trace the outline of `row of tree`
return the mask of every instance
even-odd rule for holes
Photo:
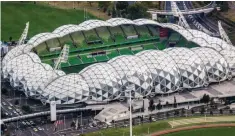
[[[130,4],[126,1],[111,2],[109,1],[100,1],[99,3],[98,1],[98,5],[103,11],[104,12],[108,12],[108,15],[111,16],[113,17],[111,18],[119,17],[132,19],[145,18],[149,17],[149,14],[147,12],[147,7],[145,5],[138,2],[134,2],[133,4]]]
[[[149,104],[149,110],[152,111],[155,109],[154,100],[152,99],[150,99]],[[160,110],[161,110],[163,106],[162,105],[160,99],[158,103],[156,106],[157,109]],[[176,108],[177,108],[177,102],[175,97],[174,96],[174,100],[173,107]],[[169,102],[167,101],[165,105],[167,107],[169,107]]]

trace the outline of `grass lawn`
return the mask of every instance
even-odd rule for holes
[[[235,128],[233,127],[222,127],[218,128],[212,128],[200,129],[190,130],[177,132],[164,135],[165,136],[233,136],[231,135],[235,134]]]
[[[158,121],[160,122],[148,123],[142,125],[134,126],[133,129],[133,135],[139,136],[144,134],[148,134],[148,127],[149,129],[149,133],[151,133],[162,130],[170,128],[170,126],[167,122],[163,121]],[[97,132],[85,134],[85,136],[123,136],[124,133],[124,136],[128,136],[129,134],[129,127],[126,128],[115,128],[105,129]]]
[[[10,36],[14,39],[12,40],[18,40],[25,27],[25,23],[29,21],[30,23],[28,36],[31,37],[37,34],[44,32],[51,32],[58,27],[68,24],[78,24],[84,21],[83,16],[83,11],[81,10],[67,9],[61,9],[48,6],[40,4],[33,4],[33,2],[1,2],[1,20],[2,28],[1,32],[2,32],[1,38],[2,42],[4,40],[8,41]],[[92,18],[96,18],[94,16],[90,15],[88,15]]]
[[[133,126],[133,135],[138,136],[146,136],[144,135],[151,136],[147,134],[149,129],[149,134],[163,130],[170,129],[172,129],[169,123],[168,122],[173,120],[171,119],[166,119],[168,120],[156,121],[158,122],[147,123],[140,125]],[[112,128],[102,129],[102,130],[91,133],[88,133],[84,135],[87,136],[129,136],[129,126],[126,128]],[[179,135],[172,135],[173,136],[204,136],[200,134],[206,134],[205,136],[216,136],[221,136],[221,134],[224,134],[224,136],[231,136],[225,134],[234,134],[235,130],[235,128],[228,128],[227,126],[227,131],[229,131],[229,133],[225,133],[226,129],[224,126],[224,128],[220,127],[221,128],[215,128],[220,131],[221,129],[222,133],[218,132],[214,135],[213,131],[209,132],[208,129],[214,129],[212,128],[208,128],[203,131],[207,130],[209,133],[200,133],[195,132],[195,135],[193,132],[191,135],[191,132],[187,133],[189,131],[184,131],[179,132],[180,133]],[[173,118],[176,120],[174,121],[185,119],[200,118],[204,119],[204,117],[198,116],[194,116],[190,117],[179,117]],[[189,124],[187,125],[179,126],[179,128],[181,127],[197,125],[195,124]],[[205,123],[207,124],[221,123],[220,122],[219,120],[218,122],[214,122],[210,123],[211,122]],[[193,130],[192,131],[199,131],[204,129]],[[232,116],[222,116],[224,117],[234,117]],[[204,123],[200,123],[202,124],[196,124],[199,125],[203,125]],[[228,123],[232,123],[235,121],[230,121],[232,122],[228,122]],[[217,117],[215,116],[207,116],[210,117]],[[177,133],[173,133],[175,134],[178,134],[178,131]],[[185,132],[186,134],[184,135],[183,133]],[[168,135],[171,136],[171,133]],[[222,117],[221,116],[217,116],[220,117]],[[182,135],[181,134],[181,132],[182,132]],[[190,131],[192,130],[188,130]],[[166,136],[168,136],[167,134]],[[218,133],[218,135],[217,134]]]

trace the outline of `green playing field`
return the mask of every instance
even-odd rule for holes
[[[219,128],[215,128],[199,129],[191,130],[176,132],[177,133],[172,133],[164,135],[165,136],[232,136],[232,134],[235,134],[235,128],[233,127],[223,127]]]

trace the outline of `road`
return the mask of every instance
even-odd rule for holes
[[[184,16],[189,25],[190,25],[191,29],[195,29],[202,30],[202,28],[206,29],[210,32],[208,34],[215,36],[219,36],[218,29],[218,28],[217,24],[213,22],[206,17],[205,16],[201,17],[200,15],[196,14],[194,15],[186,15]],[[179,9],[181,10],[185,10],[186,8],[188,9],[192,9],[194,8],[191,2],[189,1],[179,1],[177,2],[176,2]],[[170,1],[166,1],[165,4],[165,10],[171,10],[171,3]],[[173,16],[169,16],[171,24],[172,23],[174,23],[174,18]]]
[[[191,16],[196,19],[195,20],[199,21],[197,22],[199,23],[205,28],[206,28],[210,31],[216,35],[214,36],[218,36],[218,28],[217,24],[216,24],[208,19],[206,16],[201,17],[200,15],[196,14]],[[188,9],[192,9],[194,8],[191,1],[186,1],[184,2],[186,6]],[[179,2],[182,3],[183,5],[183,2]]]
[[[34,122],[33,120],[23,120],[25,121],[21,121],[13,122],[8,124],[8,128],[10,132],[14,132],[11,134],[14,135],[20,136],[21,134],[24,135],[31,135],[31,133],[35,131],[36,128],[38,131],[38,128]],[[7,113],[8,115],[8,117],[16,117],[22,115],[23,113],[20,109],[16,107],[11,103],[5,99],[6,98],[1,97],[1,107],[3,111],[3,113]],[[48,136],[43,130],[39,131],[38,132],[38,133],[43,135]]]

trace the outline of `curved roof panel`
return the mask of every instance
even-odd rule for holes
[[[229,68],[227,63],[223,56],[218,52],[211,48],[192,48],[192,51],[196,53],[202,60],[205,66],[207,73],[208,79],[209,77],[209,82],[219,82],[227,79],[229,72]]]
[[[186,88],[190,88],[201,87],[207,84],[207,78],[205,68],[203,63],[199,56],[189,49],[185,48],[169,48],[164,50],[167,53],[173,58],[177,65],[180,71],[181,76],[181,80],[183,84],[182,87]]]
[[[85,80],[83,79],[81,75],[77,74],[67,74],[69,75],[62,76],[57,78],[52,82],[46,86],[42,94],[43,98],[49,101],[56,101],[57,104],[71,104],[80,102],[88,100],[89,96],[89,87]]]
[[[162,51],[156,50],[145,50],[147,51],[143,51],[135,55],[138,57],[145,63],[149,70],[150,71],[154,86],[155,86],[155,93],[170,93],[178,90],[180,86],[180,74],[177,65],[173,59],[169,55]]]
[[[151,89],[152,84],[152,80],[150,76],[150,74],[147,67],[143,61],[137,57],[135,56],[128,55],[124,55],[122,56],[116,57],[107,62],[112,65],[117,72],[120,77],[121,77],[123,85],[127,87],[131,84],[134,84],[136,92],[135,95],[137,97],[146,95],[151,92],[148,91]],[[128,94],[121,94],[124,96],[128,96]]]
[[[107,23],[112,24],[110,25],[114,27],[115,26],[126,24],[133,24],[135,23],[131,20],[123,18],[112,18],[106,21]]]
[[[85,80],[88,84],[92,93],[92,99],[94,100],[101,101],[105,101],[109,100],[116,99],[120,96],[121,92],[122,83],[117,72],[115,70],[110,64],[106,63],[97,63],[87,67],[80,72],[79,73]]]

